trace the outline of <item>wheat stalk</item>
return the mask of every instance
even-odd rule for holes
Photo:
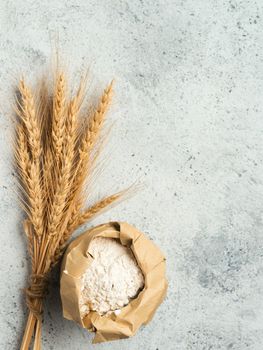
[[[27,304],[29,308],[29,315],[22,342],[21,350],[28,350],[30,345],[32,336],[35,335],[34,350],[39,350],[41,345],[41,315],[43,308],[43,301],[48,275],[52,267],[59,259],[66,245],[74,230],[119,200],[123,194],[122,192],[106,197],[88,208],[83,208],[85,180],[88,176],[96,157],[94,151],[103,122],[111,100],[112,90],[112,82],[105,90],[95,111],[88,119],[83,133],[79,134],[78,125],[79,112],[85,96],[85,80],[82,80],[76,95],[68,101],[66,95],[66,81],[65,76],[63,72],[56,74],[54,89],[50,96],[46,90],[45,82],[42,82],[42,89],[36,90],[35,96],[22,78],[19,85],[20,97],[16,110],[19,117],[16,130],[16,138],[15,155],[18,173],[19,173],[26,205],[27,218],[24,225],[32,267],[31,282],[27,290]],[[48,104],[51,98],[53,107]]]

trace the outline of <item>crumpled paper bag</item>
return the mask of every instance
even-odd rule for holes
[[[133,336],[141,325],[146,324],[151,320],[156,310],[163,300],[166,294],[167,286],[167,281],[165,275],[165,258],[157,246],[142,233],[132,226],[126,223],[120,222],[111,222],[113,223],[104,224],[91,229],[81,235],[72,242],[67,249],[63,258],[61,270],[60,291],[64,317],[75,321],[88,330],[96,333],[92,343],[104,342]],[[131,300],[129,304],[121,309],[120,314],[100,315],[94,311],[89,313],[82,319],[80,313],[79,302],[81,286],[81,276],[92,262],[92,258],[87,251],[91,240],[96,237],[103,237],[116,238],[120,240],[121,244],[130,247],[143,273],[145,280],[145,284],[144,288],[135,299]]]

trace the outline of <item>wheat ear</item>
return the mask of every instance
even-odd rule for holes
[[[41,138],[41,132],[39,126],[39,122],[36,113],[35,103],[30,89],[26,85],[23,79],[22,79],[19,86],[19,90],[21,94],[20,116],[24,126],[25,131],[24,134],[26,136],[29,150],[31,154],[32,160],[28,160],[27,175],[25,178],[27,185],[27,194],[30,205],[30,218],[36,234],[40,237],[43,233],[43,225],[44,203],[42,187],[41,167],[40,158],[42,153]],[[26,142],[25,137],[23,142]]]
[[[66,135],[64,139],[62,164],[54,164],[57,169],[56,173],[58,174],[56,177],[57,186],[55,190],[53,202],[51,208],[49,215],[49,221],[48,232],[50,236],[55,236],[59,225],[63,216],[63,212],[67,204],[66,200],[70,190],[71,186],[70,177],[72,173],[75,155],[75,148],[77,136],[76,134],[77,126],[77,118],[80,107],[82,101],[83,93],[81,85],[78,92],[74,98],[69,102],[67,115],[66,126],[67,131]],[[61,232],[56,238],[56,242],[61,235]]]
[[[99,132],[105,117],[107,111],[111,101],[113,88],[113,81],[112,81],[109,86],[105,89],[100,101],[100,102],[92,116],[89,120],[88,123],[86,130],[82,138],[82,141],[80,149],[80,153],[89,153],[92,149],[98,137]]]
[[[57,163],[59,160],[61,155],[63,143],[63,139],[65,130],[65,122],[64,124],[66,108],[65,107],[65,90],[66,86],[65,77],[63,73],[59,73],[56,79],[54,96],[53,103],[53,110],[52,129],[53,151],[55,155]]]
[[[89,119],[86,129],[80,141],[79,158],[74,175],[72,187],[72,195],[74,196],[77,190],[82,187],[87,175],[88,168],[91,167],[91,157],[92,150],[98,137],[100,129],[111,101],[112,96],[113,84],[113,80],[109,86],[105,89],[103,94],[97,107],[93,114]],[[82,202],[81,192],[79,196],[76,201],[77,205],[81,208]]]
[[[99,213],[103,211],[107,208],[111,206],[116,202],[122,197],[124,192],[120,192],[104,198],[92,206],[88,208],[80,214],[77,221],[76,222],[75,227],[73,227],[73,231],[74,230],[80,226],[87,222],[92,218]]]
[[[27,182],[28,178],[28,172],[30,165],[30,158],[27,141],[24,128],[22,124],[18,124],[16,132],[16,136],[17,138],[16,142],[15,155],[16,161],[19,171],[22,184],[26,192],[27,185],[28,186]]]
[[[68,239],[74,230],[78,225],[80,212],[83,201],[83,196],[80,190],[81,189],[86,178],[86,173],[88,168],[90,155],[97,138],[107,110],[111,100],[112,94],[113,80],[105,90],[95,111],[90,119],[86,129],[82,136],[79,153],[80,157],[72,180],[72,186],[69,201],[75,201],[71,216],[69,219],[67,227],[61,238],[55,253],[54,263],[58,260]],[[109,197],[105,202],[101,201],[99,206],[98,204],[96,208],[98,212],[103,209],[102,207],[104,203],[104,208],[116,199],[112,196],[111,201]],[[95,205],[93,211],[95,216]]]
[[[30,89],[26,85],[24,80],[22,79],[19,85],[19,90],[21,94],[21,109],[20,116],[26,128],[28,139],[29,144],[32,157],[39,162],[40,157],[42,152],[41,139],[41,132],[39,126],[39,122],[36,114],[36,110],[34,101],[33,96]]]

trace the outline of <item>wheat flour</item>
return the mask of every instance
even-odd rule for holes
[[[120,308],[128,304],[131,298],[136,297],[144,285],[144,278],[142,273],[131,250],[120,243],[118,239],[98,237],[91,241],[88,251],[94,260],[81,278],[82,284],[80,302],[81,317],[83,317],[90,311],[96,311],[101,315],[115,311],[117,315]]]

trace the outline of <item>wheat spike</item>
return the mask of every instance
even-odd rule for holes
[[[73,137],[75,142],[77,138],[77,118],[81,105],[83,101],[85,90],[85,82],[86,81],[82,80],[75,96],[71,100],[69,103],[68,108],[68,113],[66,121],[66,129],[68,137],[72,139],[73,139]]]
[[[30,219],[33,225],[35,231],[37,235],[41,236],[43,232],[44,223],[43,212],[43,203],[42,190],[40,184],[38,180],[38,166],[34,161],[30,166],[28,173],[27,182],[28,194],[27,192],[28,197],[30,212]]]
[[[21,111],[20,116],[23,121],[26,128],[31,154],[33,158],[38,161],[40,157],[42,152],[41,139],[41,134],[39,124],[39,122],[37,118],[34,100],[30,89],[26,85],[24,80],[22,79],[19,86],[19,90],[21,94]]]
[[[55,90],[53,102],[52,136],[54,152],[57,161],[57,163],[59,159],[62,151],[63,142],[63,138],[65,130],[65,124],[64,122],[66,109],[65,111],[65,77],[63,73],[60,73],[57,77],[55,86]]]
[[[56,180],[57,184],[54,195],[53,201],[51,204],[48,221],[49,223],[48,227],[48,231],[49,235],[54,236],[57,232],[57,228],[60,223],[66,203],[65,203],[68,193],[70,189],[69,183],[70,175],[72,167],[72,161],[73,157],[72,153],[64,156],[66,157],[63,160],[62,170],[61,172]]]
[[[72,173],[73,163],[74,165],[76,139],[77,139],[76,131],[77,129],[77,118],[81,103],[82,99],[82,95],[83,91],[81,85],[78,92],[74,98],[69,102],[66,123],[67,133],[64,139],[64,143],[62,152],[62,164],[54,164],[56,171],[55,178],[57,182],[57,186],[54,195],[53,203],[51,205],[51,209],[49,215],[49,221],[48,232],[50,236],[56,235],[58,226],[61,222],[64,210],[67,204],[66,200],[70,189],[70,177]]]
[[[16,134],[17,138],[16,143],[15,156],[18,167],[20,173],[20,177],[23,185],[26,189],[27,186],[28,172],[30,164],[30,159],[27,142],[25,133],[23,125],[19,124],[17,127]]]
[[[73,227],[73,230],[87,222],[96,215],[104,210],[110,206],[121,198],[124,192],[120,192],[104,198],[92,206],[90,207],[80,214],[76,222],[75,227]]]
[[[44,204],[42,188],[41,165],[41,155],[42,153],[41,136],[39,121],[37,117],[35,104],[32,93],[25,83],[23,79],[20,82],[19,88],[21,95],[21,110],[20,115],[25,129],[24,140],[21,133],[20,136],[20,142],[26,142],[26,138],[32,158],[29,164],[29,157],[28,160],[27,175],[24,180],[27,184],[27,194],[30,205],[30,216],[35,232],[39,236],[41,236],[43,232],[43,224]],[[25,144],[23,154],[25,155]],[[21,158],[22,159],[22,155],[20,151]]]
[[[57,169],[59,173],[63,175],[67,184],[67,191],[64,192],[65,197],[63,198],[66,202],[65,209],[70,206],[70,203],[76,199],[75,192],[73,191],[74,175],[76,173],[75,168],[76,152],[77,136],[77,118],[83,99],[85,87],[85,80],[82,80],[76,95],[69,103],[68,105],[66,125],[66,135],[64,139],[63,152],[63,159],[62,170]],[[65,216],[67,216],[67,210],[65,210]],[[63,214],[62,212],[60,218],[62,218]],[[62,235],[60,235],[61,240]]]
[[[80,151],[81,154],[85,153],[89,153],[92,149],[96,141],[101,127],[103,122],[112,97],[113,81],[112,81],[109,86],[105,89],[98,106],[94,113],[88,122],[88,125],[86,130],[82,138],[82,141]]]
[[[113,80],[108,87],[104,91],[104,92],[96,109],[92,116],[89,120],[85,131],[81,139],[79,153],[79,160],[77,164],[76,169],[73,176],[72,187],[72,196],[74,197],[77,190],[82,187],[87,175],[88,169],[91,165],[91,161],[90,156],[94,145],[98,137],[99,132],[103,122],[105,115],[110,103],[112,95]],[[79,195],[77,199],[78,203],[82,203],[83,198]]]

